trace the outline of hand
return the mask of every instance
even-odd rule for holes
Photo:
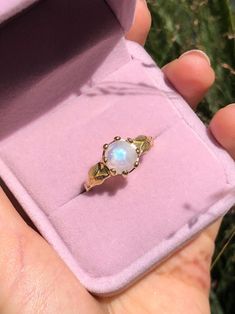
[[[130,288],[117,296],[109,298],[94,298],[85,290],[52,248],[35,232],[25,224],[2,191],[0,191],[0,314],[36,313],[51,314],[66,313],[71,314],[76,313],[93,314],[107,313],[120,314],[157,313],[170,314],[179,313],[202,314],[210,313],[209,307],[208,296],[210,285],[210,265],[214,247],[214,241],[220,224],[220,220],[204,231],[186,246]],[[208,62],[207,58],[202,53],[194,51],[182,56],[178,59],[165,66],[163,70],[168,78],[194,109],[213,83],[214,79],[214,73]],[[235,159],[235,106],[230,105],[219,111],[211,121],[210,128],[216,138]],[[126,37],[143,44],[146,38],[150,25],[150,16],[144,1],[138,0],[135,23]]]

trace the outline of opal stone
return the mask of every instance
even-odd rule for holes
[[[121,139],[110,144],[106,151],[105,152],[105,156],[107,159],[106,165],[111,169],[115,169],[117,173],[117,174],[121,174],[125,171],[131,171],[134,167],[135,162],[138,160],[138,155],[136,151],[136,146],[122,139]]]

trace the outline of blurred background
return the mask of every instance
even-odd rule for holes
[[[216,81],[213,87],[206,97],[200,105],[197,113],[204,122],[208,123],[217,110],[227,104],[235,102],[235,0],[148,0],[148,4],[151,11],[153,20],[150,34],[146,46],[146,48],[158,64],[161,66],[176,58],[185,51],[191,49],[200,49],[206,52],[209,56],[216,74]],[[210,296],[211,308],[212,314],[230,314],[235,313],[235,207],[225,217],[216,243],[216,247],[212,269],[212,287]]]

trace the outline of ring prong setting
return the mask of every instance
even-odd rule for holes
[[[104,163],[107,163],[108,159],[108,158],[104,156],[103,159]]]
[[[118,173],[117,172],[113,167],[111,170],[110,168],[111,175],[114,176]]]
[[[103,152],[101,161],[97,163],[91,167],[88,173],[88,181],[84,184],[86,191],[90,190],[94,187],[103,183],[107,179],[114,176],[120,175],[126,177],[139,166],[141,156],[151,149],[154,143],[154,138],[141,135],[134,138],[128,138],[124,139],[119,136],[115,136],[112,142],[103,145]]]
[[[139,160],[134,163],[134,168],[137,168],[139,165]]]
[[[128,171],[123,171],[122,174],[124,177],[127,177],[129,173]]]

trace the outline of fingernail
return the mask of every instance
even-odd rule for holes
[[[188,51],[182,54],[179,58],[180,59],[185,56],[188,55],[192,54],[197,55],[202,57],[207,61],[210,66],[211,64],[211,62],[209,58],[206,53],[201,50],[197,49],[193,49],[193,50]]]

